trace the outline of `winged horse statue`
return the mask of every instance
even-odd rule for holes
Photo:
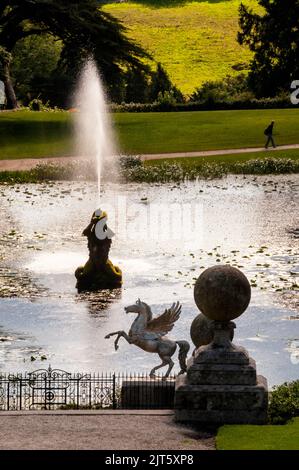
[[[166,373],[163,377],[164,381],[168,377],[174,365],[174,363],[171,358],[179,345],[179,354],[178,356],[181,369],[180,374],[186,372],[186,358],[191,345],[186,341],[173,341],[164,336],[171,331],[176,321],[180,318],[181,306],[179,302],[173,303],[171,307],[165,310],[163,314],[154,318],[150,306],[138,299],[136,303],[125,308],[125,313],[135,313],[138,315],[131,326],[128,334],[124,331],[119,331],[113,332],[105,336],[106,339],[116,335],[117,337],[114,342],[115,350],[117,350],[119,340],[122,336],[129,344],[133,344],[148,352],[157,353],[162,360],[161,364],[153,368],[150,372],[150,377],[154,379],[156,370],[167,365],[169,366]]]

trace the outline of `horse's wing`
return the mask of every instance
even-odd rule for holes
[[[148,331],[156,332],[162,334],[166,334],[171,331],[173,327],[175,322],[179,319],[181,311],[181,306],[179,302],[171,304],[173,305],[170,308],[165,310],[164,313],[148,322],[146,328],[147,332]]]

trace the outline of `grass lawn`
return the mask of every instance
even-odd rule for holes
[[[265,141],[263,132],[267,124],[273,119],[277,122],[275,133],[278,145],[299,143],[299,110],[295,109],[285,110],[252,110],[230,111],[211,111],[168,113],[138,113],[118,114],[114,115],[116,127],[122,150],[126,153],[161,153],[223,149],[264,146]]]
[[[227,75],[233,75],[247,70],[251,54],[248,48],[239,45],[236,40],[238,28],[238,10],[241,0],[207,0],[203,1],[169,0],[136,0],[123,3],[114,3],[103,6],[104,10],[121,20],[128,29],[128,36],[138,43],[151,54],[156,62],[161,62],[168,72],[173,83],[180,88],[184,94],[190,94],[205,81],[212,80],[220,80]],[[262,11],[255,0],[242,0],[256,11]]]
[[[299,109],[279,109],[273,110],[210,111],[169,113],[120,113],[112,114],[120,149],[123,154],[138,154],[180,152],[224,149],[263,146],[265,139],[263,133],[264,129],[273,118],[276,122],[276,140],[278,145],[299,143]],[[32,158],[52,156],[61,156],[73,154],[71,132],[73,114],[65,112],[39,112],[19,111],[0,113],[0,159],[19,158]]]
[[[30,158],[47,157],[45,156],[53,157],[65,155],[69,155],[72,153],[71,142],[71,125],[70,114],[66,112],[40,112],[18,111],[16,112],[0,112],[0,159]]]
[[[216,440],[216,445],[218,450],[299,450],[299,418],[297,418],[293,421],[283,426],[273,425],[262,426],[246,425],[226,425],[220,428]]]

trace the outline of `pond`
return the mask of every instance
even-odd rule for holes
[[[146,372],[160,361],[158,356],[149,354],[121,340],[119,350],[114,352],[113,341],[103,339],[107,333],[120,329],[129,330],[135,314],[125,314],[124,306],[132,304],[139,298],[149,304],[156,315],[161,313],[176,300],[183,305],[181,317],[169,336],[177,340],[188,339],[191,322],[198,312],[193,299],[193,283],[204,269],[212,265],[229,263],[241,269],[248,277],[252,286],[252,299],[249,308],[237,321],[235,341],[246,347],[257,362],[258,372],[268,378],[270,386],[299,377],[299,340],[298,285],[299,263],[298,238],[298,197],[299,179],[297,175],[282,176],[229,176],[221,180],[203,181],[163,185],[124,185],[104,184],[101,196],[101,207],[108,212],[108,223],[115,233],[109,258],[123,270],[124,284],[121,290],[89,294],[78,294],[75,288],[74,269],[87,260],[86,240],[81,234],[97,204],[96,184],[81,182],[65,182],[0,186],[0,207],[1,211],[0,234],[0,370],[14,372],[29,371],[50,366],[71,372],[86,371]]]

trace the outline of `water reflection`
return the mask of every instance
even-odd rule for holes
[[[75,297],[75,301],[79,304],[82,303],[87,309],[87,310],[91,316],[106,318],[108,314],[108,310],[111,309],[113,303],[119,302],[122,296],[122,289],[115,289],[111,290],[105,290],[98,292],[85,292],[80,293]]]

